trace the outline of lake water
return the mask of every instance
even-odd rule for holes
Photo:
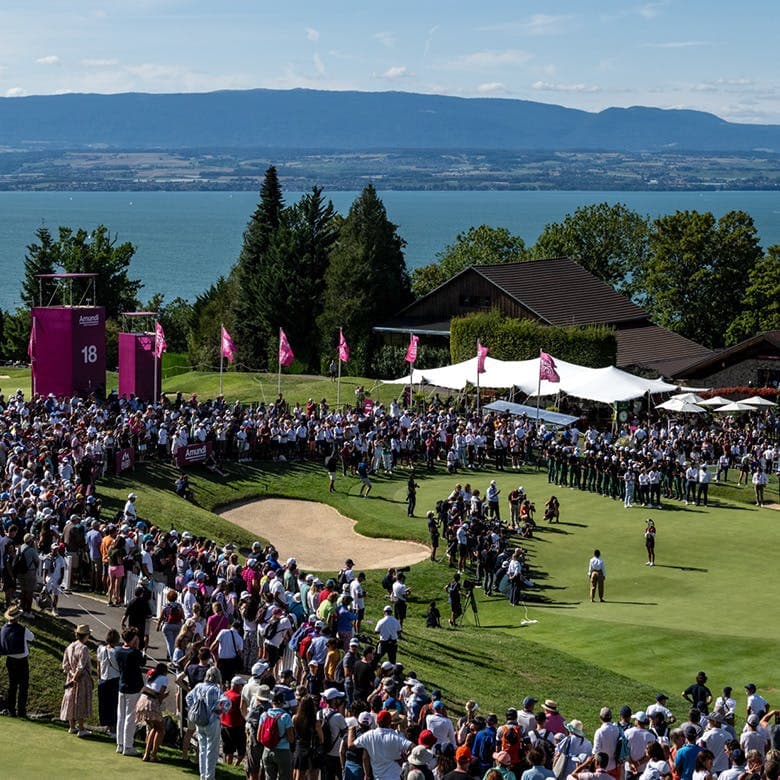
[[[34,240],[34,231],[44,223],[55,233],[59,225],[91,229],[103,223],[122,241],[131,241],[137,248],[130,274],[143,281],[142,300],[160,291],[169,299],[178,295],[190,300],[229,270],[239,253],[244,228],[259,199],[256,192],[151,192],[72,193],[2,192],[0,197],[0,272],[6,281],[0,290],[0,307],[7,309],[19,305],[18,292],[26,246]],[[409,268],[429,263],[459,232],[480,224],[506,227],[532,245],[546,224],[557,221],[580,206],[604,201],[624,203],[630,208],[653,217],[679,210],[712,211],[717,217],[735,208],[752,214],[764,247],[780,242],[780,192],[380,192],[390,217],[407,243],[406,255]],[[357,192],[336,192],[329,194],[337,210],[346,214]],[[299,193],[286,193],[288,204],[299,198]]]

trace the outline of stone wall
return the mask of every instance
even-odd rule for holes
[[[755,386],[763,386],[764,382],[759,382],[759,373],[763,377],[767,372],[775,385],[780,378],[780,361],[754,359],[750,358],[739,362],[708,375],[689,379],[688,382],[692,385],[698,382],[713,387],[727,387],[747,385],[751,383]]]

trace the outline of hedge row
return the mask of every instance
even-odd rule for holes
[[[475,357],[477,339],[490,350],[489,356],[503,360],[524,360],[538,357],[540,349],[560,359],[580,365],[597,368],[614,365],[616,360],[617,344],[614,330],[604,325],[581,326],[553,326],[543,325],[531,320],[521,320],[507,317],[497,310],[486,313],[476,313],[453,319],[451,323],[450,352],[452,362],[458,362]]]

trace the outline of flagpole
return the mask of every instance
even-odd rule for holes
[[[538,378],[537,396],[536,413],[536,426],[538,431],[539,422],[540,402],[541,376],[541,357],[542,351],[540,347],[539,355]]]
[[[220,335],[220,369],[219,388],[219,392],[220,396],[223,395],[223,372],[224,354],[222,342],[223,339],[222,334],[225,325],[221,324]]]
[[[340,406],[340,388],[342,368],[341,351],[341,343],[343,330],[341,327],[339,330],[339,345],[337,359],[338,366],[337,387],[337,410]]]
[[[476,388],[476,410],[477,418],[479,421],[480,407],[480,383],[479,379],[480,375],[479,367],[480,353],[480,343],[478,338],[477,340],[477,365]]]
[[[154,319],[154,367],[153,390],[153,394],[152,405],[156,404],[158,395],[158,347],[158,340],[159,336],[157,327],[158,325],[158,320]]]
[[[416,360],[416,354],[415,356],[415,361],[412,361],[410,365],[409,387],[409,391],[408,408],[410,409],[412,408],[413,388],[413,376],[414,368]],[[413,334],[410,330],[410,344]]]
[[[281,366],[282,368],[281,359],[281,351],[279,351],[278,360],[279,360],[278,365],[278,396],[281,396]],[[279,341],[281,346],[281,339],[282,329],[280,326],[279,331]]]

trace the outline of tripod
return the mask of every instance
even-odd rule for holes
[[[474,621],[476,627],[481,627],[478,611],[478,607],[475,599],[474,592],[473,588],[466,590],[466,608],[470,607],[471,609]]]

